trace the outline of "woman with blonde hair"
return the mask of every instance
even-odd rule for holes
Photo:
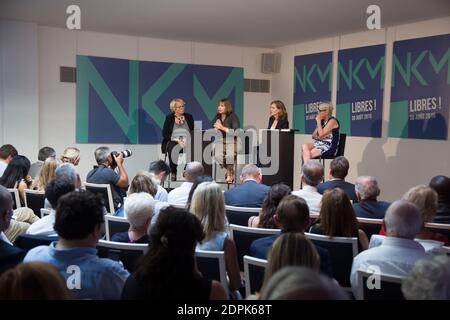
[[[339,123],[337,119],[332,116],[333,108],[332,104],[329,102],[320,102],[318,106],[318,112],[316,118],[316,128],[312,135],[313,143],[302,144],[302,158],[304,163],[313,158],[321,157],[330,155],[334,155],[337,151],[337,146],[339,139]]]
[[[410,189],[403,195],[402,199],[407,200],[411,202],[417,206],[422,215],[424,225],[421,230],[416,236],[417,239],[429,240],[433,240],[442,242],[446,245],[450,244],[447,236],[443,234],[437,233],[424,227],[427,222],[433,222],[435,216],[438,208],[438,194],[431,188],[427,186],[423,185],[419,185]]]
[[[179,153],[182,153],[186,145],[190,131],[194,130],[194,120],[191,114],[185,112],[185,101],[178,98],[170,101],[170,114],[166,116],[162,131],[163,139],[161,146],[161,150],[163,154],[168,154],[171,173],[171,181],[176,181],[178,160]]]
[[[241,285],[241,281],[236,248],[234,241],[228,235],[226,228],[226,221],[224,199],[222,191],[217,183],[213,182],[204,182],[199,184],[193,195],[190,210],[200,221],[203,226],[205,233],[205,238],[202,243],[197,245],[197,250],[220,251],[224,251],[227,273],[228,273],[230,290],[238,290]]]
[[[287,266],[303,266],[319,271],[320,265],[320,258],[315,247],[310,240],[306,238],[304,234],[300,233],[284,233],[276,239],[268,256],[268,262],[265,273],[263,285],[261,291],[266,286],[272,276],[279,270]]]
[[[31,189],[41,191],[45,191],[45,189],[49,181],[55,178],[55,171],[58,166],[61,162],[53,157],[48,157],[44,162],[38,173],[37,177],[33,182],[31,186]]]
[[[80,150],[77,148],[73,147],[69,147],[67,148],[66,148],[61,156],[61,161],[64,163],[71,163],[75,165],[75,166],[79,164],[80,158]]]

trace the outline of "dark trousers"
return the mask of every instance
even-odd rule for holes
[[[179,153],[183,153],[183,149],[181,147],[177,142],[173,141],[169,141],[167,145],[167,149],[166,150],[169,160],[170,169],[172,173],[176,173],[177,171],[177,167],[178,163]]]

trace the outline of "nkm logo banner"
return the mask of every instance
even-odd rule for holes
[[[353,136],[376,137],[381,137],[382,116],[383,106],[384,69],[385,61],[385,44],[372,46],[340,50],[338,54],[337,100],[336,113],[338,119],[340,123],[340,132]]]
[[[307,134],[312,133],[316,127],[316,123],[315,118],[317,114],[317,108],[320,101],[331,101],[332,71],[332,52],[325,52],[314,54],[296,56],[294,62],[294,95],[293,118],[293,127],[300,131],[297,133]]]
[[[141,61],[87,56],[77,55],[77,104],[76,143],[159,144],[162,140],[162,128],[166,115],[170,113],[169,104],[172,99],[181,97],[186,103],[186,112],[192,114],[195,121],[202,121],[202,128],[212,128],[212,120],[216,113],[218,100],[222,98],[230,98],[234,111],[243,124],[243,68],[185,64]]]
[[[394,43],[392,70],[392,82],[389,133],[391,137],[446,140],[448,136],[448,127],[450,96],[450,34],[400,41]]]

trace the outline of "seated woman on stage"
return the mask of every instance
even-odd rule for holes
[[[271,102],[270,109],[270,116],[269,120],[268,129],[289,129],[289,123],[285,106],[283,102],[279,100],[276,100]]]
[[[225,165],[227,170],[226,179],[228,183],[233,183],[234,179],[234,171],[233,164],[237,155],[238,150],[241,144],[239,139],[225,139],[227,133],[232,129],[238,129],[240,126],[240,122],[237,116],[233,112],[231,103],[229,99],[220,99],[218,106],[218,112],[213,120],[213,127],[222,132],[222,138],[215,142],[215,158],[223,168]]]
[[[306,162],[310,159],[329,155],[333,155],[336,153],[337,145],[339,138],[339,123],[337,119],[332,116],[333,108],[332,104],[328,102],[320,102],[318,108],[318,112],[316,119],[317,126],[312,135],[314,142],[302,145],[302,152],[303,162]]]
[[[192,115],[185,113],[185,102],[181,99],[173,99],[170,103],[171,114],[167,115],[163,127],[163,139],[161,147],[162,153],[168,153],[171,172],[171,180],[176,181],[178,160],[179,153],[181,153],[186,145],[187,140],[186,137],[194,128],[194,121]]]

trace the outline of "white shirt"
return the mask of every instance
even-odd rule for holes
[[[55,217],[55,210],[51,209],[50,210],[50,214],[46,216],[35,222],[27,229],[26,234],[36,235],[49,236],[58,236],[58,235],[54,229]]]
[[[416,239],[418,238],[414,239],[414,240],[421,244],[424,248],[425,252],[428,254],[440,254],[444,253],[443,247],[444,243],[439,241],[432,240]],[[371,236],[369,244],[369,249],[374,248],[380,246],[386,237],[387,236],[381,235],[377,235],[375,234]]]
[[[0,160],[0,177],[2,176],[5,170],[8,165],[8,164]]]
[[[369,270],[371,266],[377,266],[382,274],[398,276],[407,276],[417,261],[426,258],[430,258],[430,256],[426,254],[424,247],[419,242],[412,240],[393,237],[386,237],[380,246],[366,250],[357,255],[353,261],[350,279],[353,292],[356,295],[358,284],[357,270]]]
[[[310,213],[319,214],[320,212],[322,197],[322,195],[318,192],[316,187],[306,185],[303,187],[304,188],[297,191],[292,192],[292,194],[302,198],[305,200],[309,208],[310,212]]]
[[[158,184],[157,192],[154,198],[155,200],[164,201],[162,202],[167,202],[168,200],[168,194],[166,190],[160,185]]]
[[[168,202],[172,204],[178,204],[185,205],[187,202],[190,190],[191,190],[193,183],[191,182],[184,182],[177,188],[168,193]]]

